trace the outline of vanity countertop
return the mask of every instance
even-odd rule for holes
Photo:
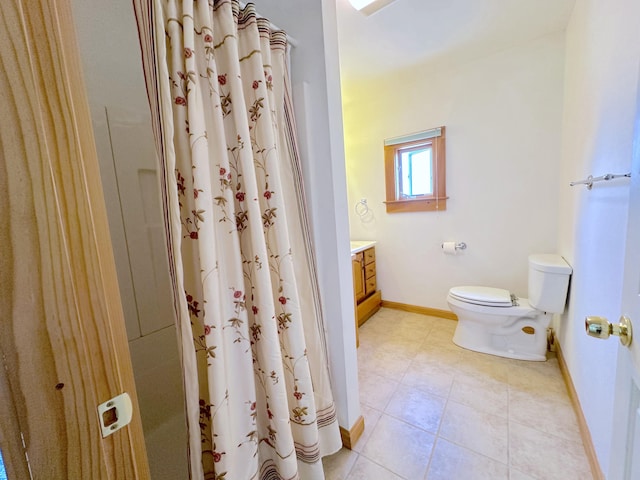
[[[369,248],[374,246],[377,242],[375,241],[350,241],[351,253],[352,255],[365,250]]]

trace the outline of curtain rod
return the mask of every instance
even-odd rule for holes
[[[288,44],[292,47],[298,47],[299,43],[298,41],[287,33],[285,29],[281,28],[274,24],[271,20],[267,19],[269,21],[269,25],[272,30],[283,31],[286,35]],[[243,10],[246,6],[246,3],[238,0],[238,3]],[[266,17],[260,15],[256,7],[256,13],[261,17],[266,19]],[[255,9],[255,3],[254,6]]]
[[[586,185],[587,189],[591,190],[594,182],[607,181],[618,178],[631,177],[631,172],[623,174],[612,174],[608,173],[604,175],[596,177],[590,175],[584,180],[570,182],[569,186],[582,185]]]

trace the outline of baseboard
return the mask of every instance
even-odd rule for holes
[[[352,448],[363,434],[365,426],[363,416],[360,416],[353,425],[349,431],[340,426],[340,432],[342,443],[344,447],[351,450]]]
[[[379,310],[382,302],[380,289],[367,298],[357,305],[357,310],[358,326],[360,326],[366,322],[369,318]]]
[[[452,312],[448,310],[444,310],[426,307],[417,306],[401,303],[382,300],[381,306],[387,308],[411,312],[416,313],[448,319],[457,321],[457,316]]]
[[[577,417],[580,433],[585,449],[586,454],[594,480],[605,480],[605,477],[600,467],[595,450],[590,432],[579,401],[578,396],[573,383],[565,361],[558,341],[554,338],[554,342],[556,349],[556,353],[560,370],[567,388],[572,405]]]

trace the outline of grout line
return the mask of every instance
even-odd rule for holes
[[[424,480],[428,480],[430,470],[432,461],[434,456],[435,450],[439,441],[441,438],[437,435],[434,440],[433,446],[430,454],[425,473],[424,478]]]
[[[355,454],[355,458],[351,466],[346,473],[345,478],[347,480],[349,480],[349,478],[354,469],[357,462],[361,455],[362,454],[358,452],[354,452]],[[353,453],[353,450],[349,450],[352,451]]]

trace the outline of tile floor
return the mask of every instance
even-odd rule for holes
[[[352,451],[344,449],[323,461],[327,480],[575,480],[592,479],[576,419],[555,357],[551,353],[547,362],[526,362],[477,353],[457,347],[451,340],[456,323],[445,319],[388,309],[382,309],[360,328],[360,346],[358,350],[360,397],[365,424],[365,432]]]

